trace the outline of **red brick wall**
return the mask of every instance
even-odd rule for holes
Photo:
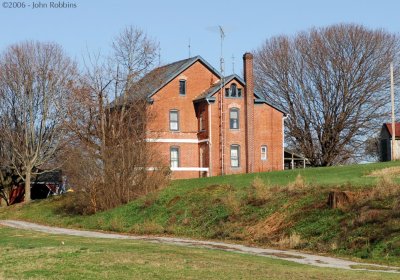
[[[206,142],[200,143],[154,143],[159,155],[159,159],[169,166],[171,146],[178,146],[180,150],[180,167],[210,167],[212,176],[221,175],[220,148],[220,122],[218,104],[218,93],[214,95],[216,102],[209,105],[205,102],[193,104],[193,99],[208,89],[219,79],[200,62],[197,62],[179,75],[153,96],[154,102],[150,107],[151,119],[148,126],[150,131],[148,138],[167,139],[211,139],[210,147]],[[254,139],[249,143],[255,146],[251,149],[252,167],[254,172],[274,170],[281,170],[283,165],[282,134],[282,113],[265,104],[254,105],[252,96],[249,103],[252,120]],[[224,156],[224,164],[225,174],[246,173],[246,146],[246,112],[246,105],[245,90],[239,81],[234,80],[224,87],[228,89],[233,81],[242,89],[242,98],[224,98],[224,131],[225,135]],[[230,154],[230,148],[232,144],[240,145],[240,167],[236,168],[231,167]],[[173,132],[169,130],[169,113],[171,109],[179,110],[179,132]],[[239,130],[231,130],[229,120],[229,110],[232,106],[239,109]],[[175,171],[172,175],[173,179],[200,177],[203,172],[195,171]],[[182,78],[187,80],[186,96],[179,96],[179,82]],[[267,161],[261,161],[260,149],[263,144],[268,145],[268,157]],[[198,117],[201,112],[204,112],[204,123],[205,131],[198,131]],[[205,153],[202,163],[200,156],[200,146]],[[207,130],[211,122],[211,131]],[[222,93],[225,94],[225,88]]]
[[[283,170],[283,149],[282,120],[283,114],[271,107],[265,104],[256,104],[254,108],[255,115],[254,124],[255,129],[254,153],[255,165],[254,172],[277,170]],[[261,145],[267,145],[268,151],[267,156],[267,160],[261,160]]]
[[[201,132],[198,129],[198,117],[200,112],[204,110],[204,127],[208,129],[208,110],[206,104],[193,104],[193,99],[202,93],[219,79],[199,61],[198,61],[179,75],[160,90],[153,98],[154,102],[150,107],[151,120],[148,125],[149,134],[147,138],[166,139],[208,139],[208,130]],[[157,143],[157,148],[160,154],[160,158],[169,166],[170,154],[170,146],[178,146],[180,149],[180,167],[200,167],[199,146],[206,143]],[[169,111],[172,109],[179,110],[179,131],[170,131],[169,126]],[[199,177],[202,173],[198,171],[177,171],[172,174],[173,179]],[[186,78],[186,96],[179,95],[179,81]],[[208,155],[206,158],[207,163],[206,168],[208,165]]]

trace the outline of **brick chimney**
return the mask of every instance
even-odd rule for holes
[[[250,173],[254,172],[254,90],[253,67],[253,55],[250,53],[246,53],[243,55],[244,73],[244,79],[246,84],[245,91],[245,99],[246,129],[246,172]]]

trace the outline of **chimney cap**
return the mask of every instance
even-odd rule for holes
[[[243,55],[243,59],[253,59],[253,54],[249,52],[247,52]]]

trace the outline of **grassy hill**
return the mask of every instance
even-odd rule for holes
[[[116,209],[88,216],[83,216],[68,214],[65,210],[67,206],[73,203],[73,196],[69,195],[7,208],[0,208],[0,219],[13,218],[53,225],[141,234],[173,235],[204,239],[216,239],[256,245],[295,249],[346,256],[395,265],[400,265],[400,189],[397,177],[400,173],[400,162],[336,167],[226,176],[175,181],[166,189],[146,196]],[[344,192],[352,199],[334,209],[327,205],[328,196],[333,191]]]

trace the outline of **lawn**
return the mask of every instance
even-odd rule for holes
[[[150,194],[115,209],[87,216],[75,215],[65,211],[65,206],[73,204],[73,196],[68,195],[22,205],[0,208],[0,219],[17,219],[57,226],[121,232],[133,234],[149,234],[187,237],[201,239],[219,240],[256,246],[275,247],[308,251],[319,254],[329,254],[364,261],[400,266],[400,190],[399,185],[386,189],[386,184],[391,183],[380,178],[368,176],[372,171],[399,166],[400,162],[382,163],[259,173],[173,181],[170,186],[158,192]],[[331,209],[327,204],[328,195],[332,190],[351,191],[357,195],[366,191],[369,196],[360,195],[357,201],[343,209]],[[295,183],[300,174],[301,181]]]
[[[320,268],[267,258],[208,249],[191,248],[139,241],[93,239],[40,233],[0,227],[0,279],[145,279],[292,279],[400,279],[398,274]]]

